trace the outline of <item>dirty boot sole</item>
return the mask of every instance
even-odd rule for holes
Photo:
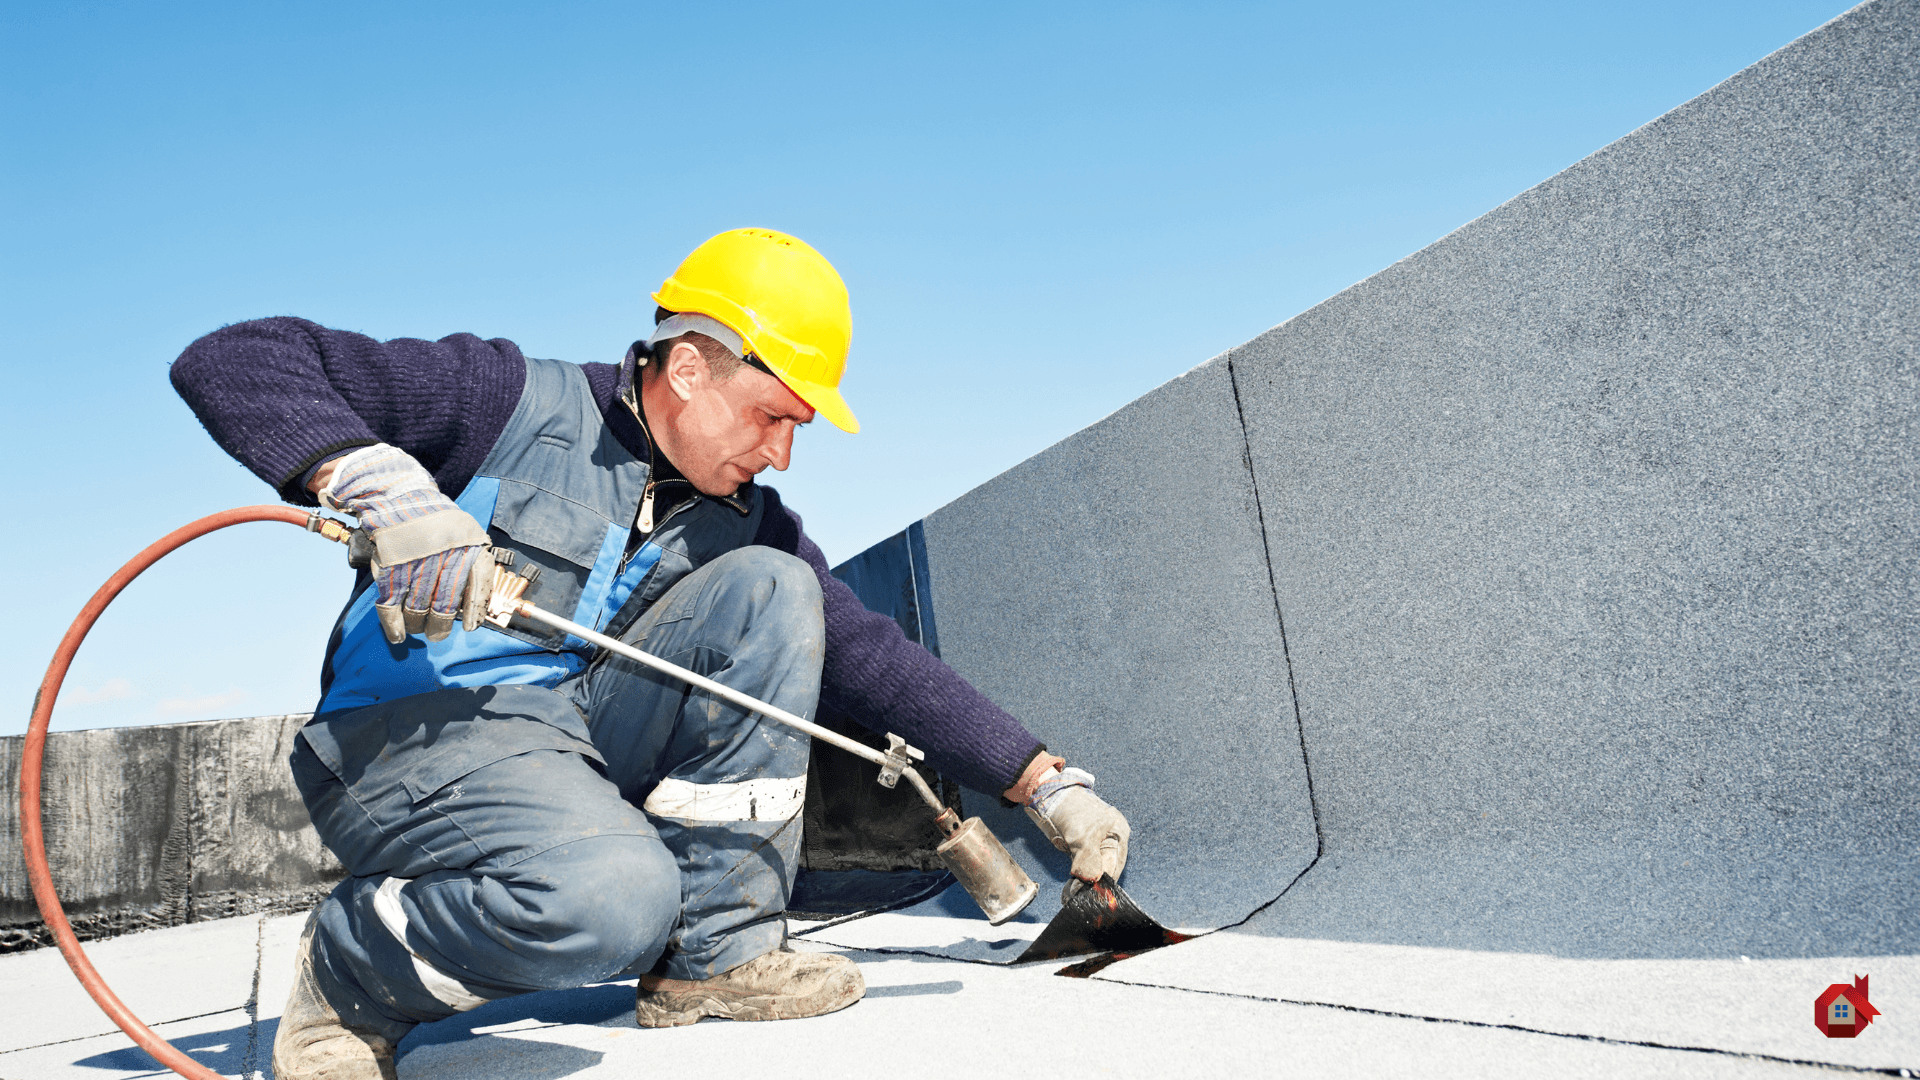
[[[295,1054],[285,1055],[277,1046],[272,1059],[273,1077],[277,1080],[397,1080],[393,1045],[377,1038],[347,1034],[304,1044]]]
[[[727,975],[674,989],[639,990],[636,1002],[636,1021],[640,1027],[656,1028],[688,1025],[707,1017],[745,1021],[795,1019],[821,1015],[844,1009],[864,996],[865,984],[857,966],[841,957],[819,958],[839,962],[827,971],[812,973],[791,990],[773,991],[726,986]]]

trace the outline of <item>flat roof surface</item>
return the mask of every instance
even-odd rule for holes
[[[828,924],[792,923],[796,948],[844,952],[860,962],[870,989],[864,1001],[829,1017],[771,1023],[708,1022],[669,1031],[635,1027],[631,981],[527,995],[416,1029],[402,1044],[400,1077],[473,1080],[654,1075],[736,1078],[776,1067],[788,1077],[1001,1075],[1058,1056],[1075,1075],[1147,1076],[1269,1073],[1443,1077],[1808,1076],[1920,1066],[1920,957],[1609,961],[1290,939],[1227,931],[1113,964],[1092,978],[1058,978],[1061,961],[1015,966],[969,958],[1018,952],[995,944],[1029,935],[1017,928],[967,927],[933,907]],[[95,944],[88,954],[130,1008],[199,1060],[228,1077],[270,1076],[269,1057],[304,915],[235,918],[144,933]],[[114,1080],[168,1075],[113,1026],[83,992],[56,950],[0,956],[0,1077],[9,1080]],[[1811,1004],[1821,989],[1866,973],[1882,1017],[1856,1040],[1827,1040],[1813,1028]]]

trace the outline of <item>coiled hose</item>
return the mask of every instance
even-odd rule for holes
[[[20,787],[20,816],[23,848],[32,892],[39,910],[56,943],[78,980],[107,1016],[141,1048],[170,1070],[192,1080],[224,1080],[153,1032],[110,989],[81,948],[55,890],[45,850],[41,803],[43,762],[47,730],[59,690],[79,646],[109,604],[137,576],[172,551],[201,536],[246,521],[282,521],[345,543],[348,527],[334,520],[288,506],[261,505],[232,509],[209,515],[171,532],[137,554],[102,585],[71,624],[60,643],[37,693],[21,760]]]

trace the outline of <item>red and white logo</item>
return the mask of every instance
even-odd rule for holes
[[[1841,983],[1832,984],[1815,1000],[1815,1023],[1822,1034],[1830,1038],[1853,1038],[1866,1028],[1880,1012],[1868,1001],[1868,977],[1855,975],[1853,984]]]

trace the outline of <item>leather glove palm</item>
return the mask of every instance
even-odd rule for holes
[[[371,569],[377,589],[375,611],[388,642],[399,645],[409,634],[422,633],[431,641],[446,639],[457,616],[468,631],[480,625],[491,582],[492,560],[481,558],[491,547],[486,529],[439,490],[428,471],[402,449],[379,443],[340,459],[329,485],[319,494],[323,505],[354,515],[376,549]]]
[[[1081,769],[1067,768],[1041,783],[1023,809],[1057,850],[1071,854],[1071,873],[1075,878],[1093,883],[1106,873],[1117,880],[1126,865],[1130,827],[1122,814],[1093,793],[1094,777]]]

